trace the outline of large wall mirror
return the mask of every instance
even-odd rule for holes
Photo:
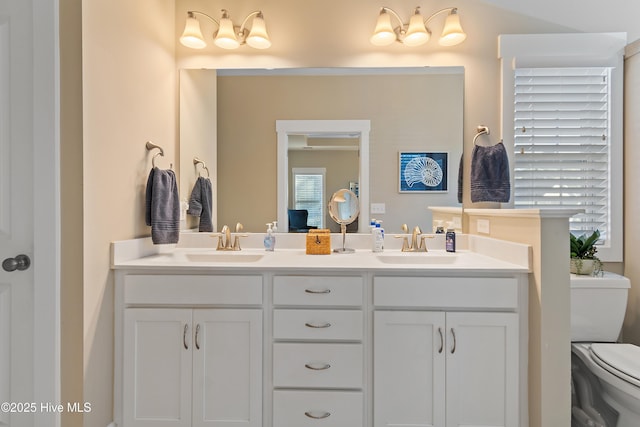
[[[193,157],[205,157],[214,183],[214,221],[218,229],[224,224],[244,223],[245,231],[263,232],[266,223],[283,219],[288,209],[295,208],[291,185],[300,170],[325,169],[325,193],[327,198],[341,187],[358,190],[362,220],[366,216],[381,219],[386,230],[399,233],[402,222],[418,226],[428,232],[432,226],[431,206],[461,208],[458,198],[458,170],[463,150],[464,67],[417,67],[413,68],[353,68],[250,70],[182,70],[180,76],[180,189],[182,198],[187,198],[199,171],[192,164]],[[444,182],[438,189],[402,186],[404,164],[399,153],[409,156],[426,154],[438,159],[444,169]],[[370,127],[365,144],[360,132],[291,132],[286,141],[288,150],[278,150],[277,122],[322,122],[368,123]],[[283,163],[282,155],[287,157],[289,168],[279,172],[278,165]],[[368,155],[368,172],[361,164],[363,153]],[[289,230],[282,223],[279,231]],[[354,230],[363,224],[357,220]]]

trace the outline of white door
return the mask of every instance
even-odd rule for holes
[[[447,427],[482,426],[517,427],[519,422],[518,395],[518,318],[516,313],[461,313],[447,313],[447,359],[446,363],[447,379]]]
[[[193,382],[193,427],[262,427],[262,309],[203,309],[194,311]]]
[[[32,7],[30,1],[10,0],[0,0],[0,261],[4,261],[0,273],[0,401],[4,404],[0,411],[0,426],[19,427],[33,425],[36,413],[40,411],[39,402],[26,408],[24,402],[34,402],[34,311],[33,307],[34,291],[33,268],[26,268],[25,257],[15,258],[22,254],[32,258],[33,250],[33,163],[33,75],[30,42],[33,38],[31,31]]]
[[[379,427],[443,427],[445,420],[445,349],[446,345],[444,336],[445,316],[444,312],[407,312],[375,311],[374,316],[374,426]]]
[[[191,427],[191,382],[193,337],[191,309],[161,309],[126,309],[124,317],[123,400],[123,424],[127,427]]]

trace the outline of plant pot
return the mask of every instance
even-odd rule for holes
[[[596,267],[596,260],[591,259],[587,259],[571,258],[570,261],[570,272],[574,274],[585,275],[593,275]]]

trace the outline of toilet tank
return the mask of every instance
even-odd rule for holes
[[[627,304],[627,300],[630,283],[628,278],[613,273],[605,272],[603,277],[571,274],[570,284],[571,288],[571,342],[615,342],[618,338],[624,320]]]

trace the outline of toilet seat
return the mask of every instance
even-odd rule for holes
[[[595,363],[610,373],[627,382],[635,386],[640,388],[640,347],[630,344],[594,343],[590,347],[590,352]]]

